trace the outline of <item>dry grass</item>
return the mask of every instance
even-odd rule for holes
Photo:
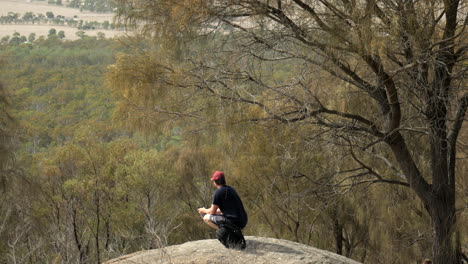
[[[36,14],[41,13],[45,15],[49,10],[56,15],[61,15],[67,18],[72,18],[76,15],[75,20],[92,21],[97,21],[101,23],[106,21],[113,22],[113,14],[107,13],[96,13],[85,11],[81,13],[79,9],[69,8],[62,6],[50,5],[45,1],[36,1],[30,2],[27,0],[0,0],[0,16],[6,15],[10,12],[20,13],[22,15],[27,12],[32,12]],[[7,35],[11,35],[15,32],[27,36],[31,33],[36,33],[37,38],[42,35],[46,36],[51,28],[55,28],[57,32],[61,30],[65,32],[66,39],[75,39],[79,38],[74,34],[80,29],[65,26],[45,25],[0,25],[0,38]],[[105,33],[106,37],[113,37],[125,34],[125,32],[113,30],[106,30],[100,29],[98,30],[84,30],[88,36],[96,36],[97,32],[101,32]]]
[[[0,0],[0,16],[7,15],[9,12],[13,12],[23,14],[27,12],[39,13],[46,14],[46,12],[51,11],[56,15],[60,15],[71,18],[77,16],[74,20],[95,21],[102,22],[106,21],[112,22],[113,14],[107,13],[80,12],[79,9],[72,8],[68,8],[64,6],[49,5],[46,1],[36,2],[29,2],[26,0]]]

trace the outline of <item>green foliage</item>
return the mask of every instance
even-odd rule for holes
[[[64,39],[65,38],[65,34],[64,31],[59,31],[57,35],[60,39]]]
[[[228,152],[220,154],[222,167],[232,173],[247,178],[240,184],[252,202],[249,207],[258,209],[252,216],[256,225],[252,231],[312,244],[370,263],[409,263],[430,254],[431,242],[436,262],[455,263],[454,231],[458,228],[455,203],[461,203],[455,186],[466,182],[453,180],[461,164],[457,160],[458,133],[464,120],[467,99],[463,67],[465,50],[462,34],[465,30],[457,25],[463,15],[458,1],[405,2],[400,5],[387,5],[380,1],[221,1],[175,0],[137,1],[119,0],[118,17],[129,26],[138,28],[142,34],[126,41],[131,49],[118,57],[108,74],[108,82],[117,96],[116,116],[131,127],[149,133],[181,128],[185,132],[202,130],[209,135],[190,138],[199,149],[202,142],[212,148]],[[196,190],[202,189],[195,177],[187,177]],[[186,164],[203,163],[203,154],[199,160],[186,160]],[[430,53],[438,62],[426,60]],[[400,252],[398,258],[385,252]],[[249,186],[248,182],[261,184]],[[387,184],[385,189],[377,184]],[[420,201],[412,201],[411,195]]]
[[[10,36],[8,35],[4,36],[3,36],[1,40],[2,45],[3,44],[8,43],[8,42],[10,38]]]
[[[55,28],[51,28],[49,31],[48,35],[49,37],[53,35],[56,35],[57,33]]]
[[[115,7],[115,2],[110,0],[83,0],[85,1],[79,0],[69,0],[67,6],[69,7],[78,8],[81,10],[87,10],[95,12],[112,12]]]
[[[0,220],[5,222],[5,228],[0,234],[0,263],[11,263],[27,256],[29,243],[34,240],[37,247],[36,253],[29,257],[35,263],[49,263],[62,259],[72,262],[105,260],[122,254],[186,241],[188,237],[172,234],[178,227],[182,218],[189,225],[196,223],[185,208],[176,188],[179,178],[174,168],[179,156],[180,136],[175,131],[173,136],[161,136],[161,140],[143,138],[137,134],[133,135],[113,125],[111,120],[114,107],[110,90],[104,89],[103,78],[107,66],[112,63],[117,44],[109,40],[86,37],[79,41],[67,42],[39,39],[30,46],[2,45],[0,55],[9,64],[0,72],[0,77],[11,92],[12,114],[18,121],[16,161],[9,165],[18,177],[1,178],[2,194],[8,203],[0,203]],[[8,238],[18,236],[13,245]],[[1,158],[8,157],[4,151]]]
[[[34,16],[33,12],[26,12],[23,16],[23,20],[31,20],[35,17]]]
[[[54,18],[54,16],[53,12],[49,11],[47,12],[46,13],[46,17],[50,19]]]
[[[30,35],[28,37],[28,41],[30,42],[34,42],[36,38],[36,34],[34,33],[30,33]]]
[[[0,193],[2,193],[6,190],[7,186],[7,179],[8,175],[7,170],[11,168],[11,163],[9,162],[12,157],[12,153],[13,147],[12,140],[15,129],[15,122],[11,114],[11,102],[9,96],[9,94],[3,85],[3,83],[0,83]],[[0,56],[0,64],[4,61]],[[0,66],[0,70],[4,67]]]
[[[213,170],[225,170],[230,184],[239,191],[249,215],[249,224],[245,231],[246,235],[272,236],[292,240],[333,251],[366,263],[411,263],[430,255],[432,236],[429,217],[422,204],[403,186],[391,188],[371,183],[375,178],[359,164],[371,165],[374,173],[391,180],[399,180],[402,176],[386,163],[395,163],[388,150],[358,133],[351,135],[343,133],[347,126],[334,130],[317,126],[318,122],[345,122],[344,118],[325,114],[322,119],[300,119],[296,122],[279,122],[319,106],[367,116],[378,125],[377,115],[369,110],[377,105],[362,102],[362,94],[331,74],[309,66],[310,61],[328,62],[300,45],[276,41],[279,37],[295,35],[270,35],[268,24],[248,36],[261,36],[268,40],[257,46],[231,27],[223,27],[224,32],[200,36],[194,27],[208,17],[206,1],[166,1],[139,1],[145,7],[131,12],[128,17],[132,21],[150,21],[158,23],[144,23],[146,32],[158,32],[146,37],[122,38],[118,47],[114,41],[87,36],[82,30],[77,41],[61,41],[57,38],[39,38],[30,45],[20,45],[22,35],[17,34],[2,42],[0,53],[8,66],[1,69],[0,78],[11,93],[11,113],[18,121],[16,161],[9,161],[12,175],[4,178],[0,208],[0,223],[6,222],[5,229],[0,231],[0,263],[17,263],[25,257],[32,263],[96,263],[124,254],[204,238],[214,238],[214,233],[203,224],[196,212],[197,207],[210,205],[213,192],[209,177]],[[427,166],[429,153],[427,137],[412,137],[408,145],[416,151],[416,164]],[[457,194],[466,194],[466,165],[459,166]],[[302,56],[263,49],[261,45],[297,52]],[[353,179],[357,174],[370,183],[353,192],[359,182]],[[354,65],[358,73],[370,76],[353,57],[349,65]],[[370,149],[348,144],[351,139],[363,145],[374,143]],[[405,124],[423,126],[418,120],[408,119]],[[466,233],[467,227],[457,226],[459,234]],[[344,26],[331,19],[326,21],[337,27]],[[376,38],[370,49],[383,44]],[[132,9],[124,4],[121,15]],[[75,22],[81,28],[95,25]],[[247,53],[238,56],[243,49],[252,47]],[[459,214],[459,222],[466,220],[466,215]],[[457,202],[462,208],[466,202],[463,198]],[[69,1],[70,5],[79,6],[79,1]]]

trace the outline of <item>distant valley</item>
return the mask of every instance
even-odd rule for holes
[[[37,37],[42,36],[46,36],[51,28],[55,28],[57,31],[64,31],[66,39],[74,40],[80,37],[75,34],[79,31],[84,31],[87,36],[97,36],[98,32],[104,33],[106,37],[113,37],[125,34],[125,31],[116,29],[112,27],[114,13],[100,13],[83,10],[76,8],[67,7],[68,1],[64,1],[62,5],[49,4],[45,1],[17,0],[0,0],[0,17],[2,17],[2,21],[0,21],[0,38],[7,36],[11,36],[16,32],[27,37],[33,32]],[[32,13],[31,20],[23,19],[28,12]],[[49,11],[53,16],[53,18],[46,16]]]

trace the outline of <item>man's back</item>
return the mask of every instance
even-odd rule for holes
[[[247,224],[248,220],[247,213],[246,213],[242,202],[240,198],[235,189],[227,185],[223,185],[223,186],[216,190],[214,195],[213,202],[214,205],[217,205],[225,217],[241,228],[244,228]]]

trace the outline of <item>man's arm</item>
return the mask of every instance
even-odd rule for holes
[[[219,209],[220,208],[216,205],[212,204],[210,208],[199,208],[198,211],[199,214],[208,214],[212,215],[217,214],[217,213]]]

